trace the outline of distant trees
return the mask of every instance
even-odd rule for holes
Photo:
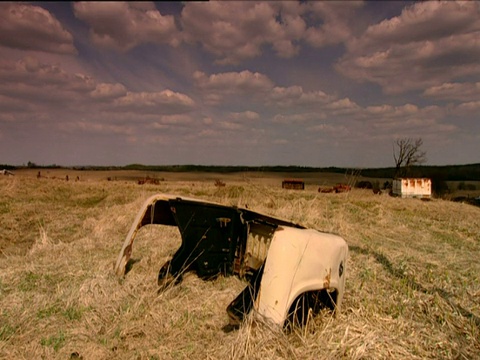
[[[394,144],[393,155],[395,162],[395,177],[404,177],[408,175],[409,170],[411,166],[423,164],[426,160],[426,152],[421,149],[424,141],[420,138],[416,139],[408,138],[403,138],[401,139],[397,139]]]

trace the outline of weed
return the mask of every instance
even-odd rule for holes
[[[3,323],[4,324],[0,325],[0,341],[6,341],[10,339],[15,333],[16,332],[16,328],[8,323],[6,323],[2,321]]]
[[[41,279],[41,275],[33,273],[34,272],[28,271],[20,281],[18,285],[18,289],[23,292],[33,291],[39,286]]]
[[[61,309],[59,305],[53,305],[45,308],[41,309],[37,311],[37,318],[40,319],[48,318],[55,315],[59,314],[61,311]]]
[[[91,307],[90,307],[68,306],[61,314],[69,320],[81,320],[82,317],[85,312],[91,309]]]
[[[64,346],[66,340],[65,335],[63,331],[59,331],[56,335],[52,335],[47,338],[41,338],[40,343],[43,347],[44,346],[52,347],[54,350],[56,352]]]
[[[9,203],[5,202],[0,202],[0,215],[4,214],[8,214],[10,212],[10,208]]]

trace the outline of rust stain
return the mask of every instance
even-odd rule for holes
[[[331,268],[330,268],[327,273],[324,279],[324,284],[323,282],[324,288],[328,289],[330,287],[331,273]]]
[[[127,246],[124,251],[124,257],[125,255],[127,262],[130,257],[132,252],[132,246],[131,244]]]

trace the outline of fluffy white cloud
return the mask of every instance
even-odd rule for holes
[[[126,96],[127,91],[124,85],[117,83],[113,84],[105,83],[97,84],[95,88],[91,93],[92,98],[100,100],[112,100],[121,97]]]
[[[181,21],[185,41],[190,43],[199,42],[208,51],[220,57],[219,64],[236,64],[245,59],[249,59],[260,55],[262,46],[267,44],[271,45],[279,56],[290,57],[298,53],[298,48],[294,41],[301,39],[306,27],[305,21],[299,16],[301,5],[297,3],[253,2],[234,2],[212,1],[207,3],[197,2],[186,3],[182,13]]]
[[[90,25],[90,34],[94,43],[98,45],[112,48],[123,51],[127,51],[140,44],[145,43],[166,43],[174,46],[179,44],[179,35],[172,15],[162,15],[155,7],[153,3],[130,2],[76,2],[74,5],[75,16]]]
[[[273,86],[273,82],[266,76],[257,72],[253,73],[247,70],[240,72],[231,72],[215,74],[208,76],[204,73],[198,71],[194,73],[194,78],[196,82],[196,85],[205,90],[211,90],[228,91],[234,93],[243,93],[253,91],[260,91],[264,92],[270,90]]]
[[[1,83],[5,84],[9,83],[10,86],[15,86],[15,84],[21,84],[42,87],[50,86],[60,88],[64,90],[73,90],[83,92],[92,91],[95,87],[95,82],[91,77],[81,74],[75,74],[69,73],[62,69],[60,65],[40,62],[37,58],[29,56],[17,61],[0,61],[0,77]]]
[[[480,8],[479,2],[453,1],[438,2],[428,1],[417,3],[404,9],[401,15],[371,26],[359,37],[347,42],[347,52],[337,64],[336,69],[344,75],[357,80],[374,82],[380,85],[388,93],[396,93],[435,86],[462,77],[480,75],[480,65],[478,61],[480,57]]]
[[[191,118],[183,114],[192,110],[195,105],[194,101],[186,95],[168,90],[157,92],[128,92],[124,84],[114,83],[98,83],[94,78],[81,74],[73,74],[63,70],[60,66],[42,63],[34,58],[30,57],[16,62],[0,61],[0,107],[4,113],[15,113],[14,118],[18,121],[23,121],[20,115],[26,113],[33,114],[37,124],[46,123],[59,123],[58,130],[65,132],[104,133],[132,135],[133,122],[138,126],[146,126],[157,121],[166,125],[186,125],[192,123]],[[41,116],[49,112],[51,116]],[[91,118],[93,113],[96,120]]]
[[[305,92],[301,86],[292,86],[287,88],[283,87],[276,87],[269,94],[268,100],[277,106],[282,107],[301,107],[317,105],[321,105],[334,100],[334,97],[323,92],[319,90],[317,91]]]
[[[325,108],[332,112],[332,114],[338,115],[341,114],[349,114],[354,113],[360,110],[360,106],[358,105],[353,101],[348,98],[344,98],[332,102],[326,105]]]
[[[21,3],[12,3],[6,2],[0,4],[0,45],[16,49],[25,50],[34,50],[38,51],[62,54],[76,54],[77,52],[73,43],[73,37],[61,24],[53,15],[46,10],[38,6]]]
[[[207,51],[215,55],[219,65],[238,64],[242,61],[260,56],[264,46],[270,46],[279,57],[288,58],[298,55],[303,41],[315,47],[321,47],[342,42],[349,38],[353,32],[352,27],[355,10],[363,5],[362,1],[348,2],[315,2],[311,3],[289,2],[269,2],[241,1],[235,2],[211,1],[209,2],[186,2],[179,17],[180,29],[176,28],[174,17],[170,15],[162,15],[155,7],[153,3],[119,2],[78,2],[73,5],[76,17],[89,24],[91,37],[95,44],[123,51],[127,51],[142,43],[164,43],[176,46],[184,41],[190,44],[198,43]],[[317,23],[309,28],[308,23],[313,21]]]
[[[383,105],[377,106],[369,106],[365,108],[366,114],[371,115],[382,117],[401,117],[410,115],[415,114],[419,112],[418,106],[411,104],[406,104],[402,106]]]
[[[16,62],[8,61],[0,61],[0,94],[16,99],[43,106],[47,106],[52,103],[62,104],[67,107],[68,102],[76,102],[83,96],[94,90],[96,85],[94,80],[90,77],[82,74],[72,74],[65,71],[58,65],[41,63],[38,59],[31,57],[27,57]]]
[[[225,97],[234,95],[237,96],[243,95],[254,96],[262,95],[263,98],[274,86],[273,82],[266,76],[257,72],[254,73],[247,70],[240,72],[232,72],[213,74],[209,76],[202,72],[198,71],[194,72],[194,78],[195,84],[201,91],[206,103],[211,104],[219,104]]]
[[[238,64],[244,60],[260,56],[264,46],[270,46],[279,57],[288,58],[298,55],[301,43],[305,41],[312,46],[321,47],[342,42],[351,36],[354,22],[355,10],[363,5],[362,1],[348,2],[337,1],[333,2],[314,2],[304,3],[288,1],[274,2],[238,1],[239,2],[211,1],[207,3],[197,2],[186,3],[181,15],[181,21],[183,32],[183,39],[189,43],[199,42],[204,49],[218,57],[218,64]],[[308,23],[314,19],[318,25],[308,27]]]
[[[460,104],[457,108],[460,114],[464,114],[477,115],[477,117],[480,110],[480,101],[470,101],[472,102],[468,102]]]
[[[334,101],[335,97],[320,90],[307,92],[300,86],[281,87],[275,86],[274,82],[265,75],[257,72],[255,73],[247,70],[239,72],[232,72],[212,74],[208,76],[204,72],[196,71],[194,74],[195,85],[200,89],[205,102],[210,105],[217,105],[227,100],[241,102],[248,98],[249,101],[259,103],[265,106],[287,108],[291,110],[300,109],[304,112],[306,107],[315,107],[320,108]]]

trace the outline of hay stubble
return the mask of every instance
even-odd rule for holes
[[[217,189],[211,180],[168,181],[157,185],[140,186],[128,181],[108,182],[99,178],[90,181],[70,182],[24,176],[0,180],[0,250],[0,358],[39,358],[64,359],[77,356],[86,359],[245,359],[363,359],[476,358],[480,356],[479,330],[480,292],[480,208],[439,200],[424,202],[412,199],[397,199],[360,190],[345,194],[319,194],[312,188],[305,191],[286,191],[261,178],[244,176],[226,181],[227,187]],[[347,284],[342,313],[335,318],[327,311],[310,320],[307,327],[285,334],[251,318],[237,331],[226,333],[221,328],[227,323],[226,306],[245,285],[233,277],[204,282],[193,275],[187,275],[181,284],[158,293],[156,278],[160,266],[178,247],[180,239],[176,229],[145,227],[139,234],[133,253],[136,264],[123,280],[113,274],[113,263],[139,207],[148,196],[158,192],[176,193],[215,201],[229,205],[243,206],[322,230],[338,233],[346,239],[350,247],[347,275]]]

